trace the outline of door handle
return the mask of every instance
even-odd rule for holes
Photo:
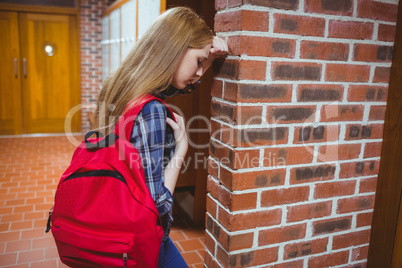
[[[15,78],[19,77],[18,76],[18,67],[17,58],[14,58],[14,68]]]
[[[26,61],[27,63],[26,58],[23,58],[23,66],[24,78],[28,77],[27,76],[27,66]]]

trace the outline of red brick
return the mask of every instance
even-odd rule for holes
[[[389,67],[381,67],[377,66],[375,69],[373,80],[374,83],[389,83],[390,75],[391,68]]]
[[[265,61],[261,61],[241,60],[239,63],[239,71],[238,76],[237,78],[241,80],[265,80],[266,76],[266,68],[267,64]]]
[[[332,203],[331,201],[327,201],[325,202],[311,203],[307,204],[290,206],[288,208],[287,218],[287,222],[293,222],[300,221],[308,219],[318,218],[326,216],[330,216],[332,207]]]
[[[300,54],[301,59],[314,59],[334,61],[347,61],[349,52],[349,44],[339,43],[322,42],[312,41],[301,41]]]
[[[31,248],[31,241],[29,240],[21,240],[19,241],[11,242],[7,242],[6,247],[5,253],[17,252],[21,251],[30,250]]]
[[[284,185],[285,177],[286,169],[278,169],[262,171],[252,171],[237,173],[232,173],[225,168],[221,168],[221,175],[220,179],[221,183],[232,191],[238,191],[266,187]]]
[[[295,54],[295,47],[296,45],[295,40],[275,38],[256,36],[246,36],[243,35],[239,36],[230,36],[228,39],[228,45],[231,49],[230,54],[233,55],[263,56],[266,57],[274,57],[293,58]]]
[[[337,213],[347,213],[364,210],[373,209],[374,207],[374,202],[375,196],[373,195],[369,195],[367,196],[361,196],[348,198],[340,199],[338,201]]]
[[[361,213],[357,215],[356,220],[356,227],[359,228],[357,227],[371,226],[372,222],[373,212],[370,212],[366,213]]]
[[[325,19],[321,18],[315,18],[311,17],[301,16],[282,14],[274,14],[274,21],[275,19],[274,28],[274,33],[280,33],[293,34],[305,36],[324,36],[325,26]]]
[[[349,258],[349,251],[340,251],[342,252],[337,252],[309,258],[308,263],[308,267],[315,268],[328,267],[335,266],[347,263]]]
[[[387,21],[396,22],[397,17],[398,5],[393,4],[389,3],[382,3],[377,1],[367,0],[358,0],[357,16],[360,18],[367,18],[375,20],[382,20]]]
[[[222,126],[222,141],[227,144],[233,147],[253,147],[261,145],[266,145],[281,144],[287,143],[288,135],[288,128],[286,127],[251,128],[241,129],[235,129],[229,126]]]
[[[356,246],[369,243],[371,230],[365,230],[361,231],[356,231],[351,233],[339,235],[333,237],[333,243],[332,247],[334,250],[353,246]]]
[[[229,192],[222,187],[213,179],[209,176],[208,177],[207,186],[207,190],[211,195],[213,197],[219,201],[221,205],[222,205],[227,208],[231,205],[231,196],[230,192]]]
[[[362,105],[335,105],[329,104],[331,105],[323,105],[321,111],[321,122],[327,122],[348,121],[362,121],[364,112],[364,106]]]
[[[26,200],[24,199],[16,199],[12,200],[6,200],[5,205],[5,206],[10,207],[12,207],[20,205],[25,205]],[[2,184],[2,186],[0,187],[9,188],[6,184]]]
[[[283,262],[279,262],[281,263],[274,265],[268,267],[272,268],[302,268],[304,267],[304,263],[303,260],[295,260],[297,261]]]
[[[391,62],[392,60],[393,49],[392,46],[377,45],[367,44],[355,44],[354,47],[354,53],[353,60],[355,61],[372,62]]]
[[[231,198],[232,200],[230,205],[229,208],[231,211],[235,211],[252,209],[256,208],[257,200],[257,193],[246,193],[242,194],[231,194]]]
[[[361,125],[354,124],[352,125],[347,125],[346,128],[346,133],[345,140],[350,140],[369,139],[382,139],[383,135],[383,129],[384,125],[383,124],[379,124]]]
[[[294,187],[283,189],[274,189],[261,192],[261,207],[267,207],[279,205],[295,203],[304,201],[308,201],[309,196],[309,192],[310,186],[304,186],[300,187]]]
[[[345,163],[341,163],[340,168],[341,168],[339,176],[341,178],[351,178],[355,177],[366,176],[377,175],[379,171],[379,160],[371,161],[351,162]]]
[[[10,225],[9,223],[0,223],[0,232],[6,232],[10,230],[11,230]],[[31,225],[32,227],[32,224]],[[15,231],[15,228],[14,229]]]
[[[342,101],[343,97],[343,89],[344,89],[342,85],[314,84],[302,84],[297,87],[297,94],[299,102],[309,102],[332,101]]]
[[[226,8],[227,6],[227,0],[216,0],[215,3],[215,10],[221,10]]]
[[[267,12],[256,11],[246,10],[242,10],[241,18],[242,28],[241,30],[267,32],[269,28],[269,13]],[[255,22],[258,21],[258,23]]]
[[[56,246],[55,241],[53,237],[46,237],[48,238],[34,239],[32,241],[32,247],[33,249],[48,248],[54,247]]]
[[[273,124],[290,123],[313,122],[315,121],[315,117],[316,107],[314,106],[287,106],[289,107],[283,106],[269,106],[267,109],[267,114],[268,122]]]
[[[395,38],[396,27],[395,25],[381,24],[380,22],[378,29],[378,39],[379,41],[383,41],[394,42]]]
[[[219,102],[215,101],[211,101],[211,116],[225,122],[236,125],[238,124],[240,125],[244,124],[246,125],[257,124],[261,124],[262,120],[262,106],[234,106]]]
[[[347,16],[352,16],[353,10],[353,1],[351,0],[339,0],[335,1],[325,0],[306,0],[305,5],[305,10],[306,12],[315,13],[319,13],[336,15]]]
[[[218,80],[214,79],[211,86],[211,96],[213,97],[222,98],[223,90],[223,82],[220,80]]]
[[[214,157],[218,161],[222,164],[228,166],[233,169],[241,169],[248,168],[259,167],[259,161],[260,163],[259,154],[259,150],[233,150],[215,141],[211,140],[210,143],[210,155]]]
[[[299,1],[297,0],[276,1],[269,1],[251,0],[243,0],[243,4],[248,4],[257,6],[268,7],[278,9],[292,10],[296,10],[298,7],[298,5]]]
[[[33,230],[28,230],[22,231],[21,235],[21,239],[28,239],[37,238],[41,238],[45,237],[45,233],[44,233],[43,229],[31,229]]]
[[[287,241],[290,241],[300,239],[305,237],[306,231],[306,224],[304,223],[305,224],[300,224],[289,226],[274,228],[273,228],[266,230],[261,230],[259,233],[259,238],[258,245],[261,246],[270,245]]]
[[[375,101],[385,102],[387,99],[387,95],[388,89],[387,87],[379,86],[357,85],[351,85],[349,86],[348,95],[348,101],[356,102]]]
[[[314,153],[314,147],[310,146],[301,146],[303,147],[280,148],[269,148],[264,150],[264,159],[263,165],[269,167],[278,166],[282,166],[298,164],[307,163],[311,163],[313,159]]]
[[[381,156],[382,142],[375,142],[371,143],[367,143],[365,144],[363,157],[366,158],[377,157]]]
[[[213,257],[209,251],[206,251],[204,255],[204,262],[206,266],[207,264],[207,267],[216,268],[222,267],[217,263],[217,262],[215,258]]]
[[[329,238],[321,238],[323,239],[318,239],[314,240],[306,241],[290,244],[285,245],[284,252],[284,259],[288,259],[306,256],[314,254],[322,253],[327,251],[328,239]]]
[[[313,234],[316,235],[320,235],[337,232],[344,231],[350,229],[351,229],[352,217],[353,216],[347,216],[349,217],[334,218],[323,220],[313,222]]]
[[[7,223],[17,221],[21,221],[22,219],[23,214],[2,214],[1,218],[1,222],[3,223]]]
[[[322,65],[317,63],[293,62],[271,62],[271,75],[274,80],[289,80],[293,81],[297,80],[318,81],[321,79]]]
[[[242,0],[227,0],[228,4],[228,7],[232,7],[239,6],[242,4]]]
[[[215,139],[220,141],[221,139],[221,132],[222,124],[214,120],[210,120],[210,134],[211,138]]]
[[[328,28],[329,33],[328,38],[336,38],[357,39],[366,39],[364,40],[372,39],[374,27],[373,23],[362,22],[344,21],[340,21],[330,20],[329,23],[329,30]]]
[[[219,226],[214,219],[212,219],[207,215],[206,224],[206,228],[213,236],[218,242],[222,248],[229,252],[237,250],[251,248],[253,244],[254,236],[253,232],[238,234],[230,234],[224,229]]]
[[[14,207],[14,213],[18,213],[33,212],[33,205],[25,205],[23,206],[18,206]]]
[[[230,232],[257,228],[258,227],[270,226],[279,224],[281,221],[282,213],[282,209],[276,209],[260,211],[251,212],[234,214],[230,214],[221,208],[219,208],[219,212],[218,221]]]
[[[217,204],[212,198],[210,194],[207,194],[206,201],[206,208],[207,212],[209,212],[212,216],[212,217],[216,218],[217,216]]]
[[[327,64],[326,68],[325,79],[326,81],[343,82],[368,82],[370,73],[370,66],[364,65],[339,64],[335,64]]]
[[[209,173],[212,177],[217,178],[218,178],[219,168],[219,163],[218,163],[214,160],[211,158],[209,158],[208,161],[208,175]]]
[[[338,144],[334,145],[324,145],[319,147],[319,151],[317,156],[317,160],[321,162],[326,162],[344,160],[349,160],[359,158],[360,153],[361,149],[361,144]]]
[[[231,160],[233,161],[229,166],[233,168],[234,169],[241,169],[248,168],[259,167],[259,157],[258,150],[237,150],[233,152]]]
[[[209,232],[205,232],[205,244],[206,250],[210,252],[214,252],[215,250],[215,245],[216,245],[215,241],[212,237]]]
[[[291,169],[290,180],[290,184],[307,183],[318,181],[322,181],[329,180],[333,179],[335,175],[336,167],[332,165],[319,165],[321,166],[301,167],[293,168]]]
[[[24,251],[19,253],[18,260],[19,263],[31,262],[44,260],[44,250],[42,249],[36,249],[38,250]]]
[[[377,181],[377,176],[375,177],[363,179],[360,182],[359,193],[374,192],[376,191]]]
[[[241,20],[237,19],[241,16],[241,12],[240,10],[238,11],[231,12],[217,13],[215,16],[214,25],[214,29],[217,33],[218,32],[237,31],[242,29],[241,22]]]
[[[249,84],[243,83],[239,84],[227,82],[225,83],[224,99],[236,102],[288,102],[291,100],[292,90],[292,84],[279,84],[278,85],[272,84]]]
[[[11,223],[10,231],[11,230],[17,230],[32,229],[33,223],[32,221],[25,221],[23,222],[15,222]]]
[[[239,60],[234,60],[229,59],[225,60],[216,60],[212,65],[212,71],[215,76],[221,78],[226,78],[230,79],[237,80],[239,75]]]
[[[329,198],[337,196],[343,196],[350,195],[354,194],[356,186],[356,181],[353,180],[349,181],[343,180],[344,181],[339,181],[320,183],[316,184],[314,192],[314,197],[315,199],[324,198]]]
[[[334,125],[317,126],[315,127],[309,126],[299,127],[295,127],[294,135],[294,139],[293,143],[296,144],[303,143],[324,142],[328,142],[335,141],[339,140],[340,127],[338,123]]]
[[[370,107],[369,119],[370,121],[374,121],[381,120],[381,121],[385,119],[386,111],[386,105],[378,105],[374,106],[374,105]]]
[[[218,13],[215,17],[215,21],[214,28],[216,32],[224,32],[245,30],[250,31],[268,31],[269,23],[269,14],[266,12],[253,11],[245,10],[237,10],[237,11]],[[260,23],[255,23],[256,20]]]
[[[8,265],[12,265],[17,263],[17,253],[12,253],[8,254],[2,254],[2,256],[0,260],[0,265],[3,267]]]
[[[229,246],[228,247],[228,251],[233,251],[238,250],[251,248],[253,246],[254,238],[254,234],[252,231],[251,233],[247,233],[235,235],[232,235],[228,237],[228,242]]]
[[[31,263],[31,264],[30,268],[52,268],[57,267],[57,260],[45,260],[47,261],[43,261]]]
[[[276,262],[278,258],[278,247],[263,249],[258,249],[253,251],[234,254],[229,254],[225,252],[219,247],[218,248],[217,257],[220,262],[225,265],[230,264],[231,267],[241,267],[256,266],[269,263]]]
[[[361,247],[355,248],[352,249],[351,258],[352,261],[364,260],[367,259],[368,255],[368,252],[369,246],[365,246]]]

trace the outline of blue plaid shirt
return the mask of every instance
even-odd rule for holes
[[[162,225],[164,232],[163,240],[165,241],[169,235],[171,224],[173,220],[172,212],[173,208],[173,197],[169,190],[164,186],[164,171],[166,166],[173,155],[175,146],[173,131],[170,126],[166,124],[167,112],[163,104],[156,100],[152,100],[144,106],[134,122],[133,130],[130,141],[138,151],[141,157],[144,170],[146,184],[153,198],[162,221]]]

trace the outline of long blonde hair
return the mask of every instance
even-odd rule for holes
[[[137,99],[147,94],[163,91],[171,84],[174,75],[184,54],[188,48],[202,48],[213,40],[214,34],[206,24],[195,12],[188,8],[184,7],[176,7],[166,11],[161,15],[157,19],[140,39],[116,71],[107,78],[103,84],[97,103],[93,128],[97,128],[106,134],[112,130],[116,122],[118,117],[122,115],[124,109],[131,100]]]

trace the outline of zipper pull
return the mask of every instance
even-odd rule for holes
[[[49,215],[47,223],[47,227],[45,231],[45,233],[48,233],[51,229],[51,219],[53,208],[54,206],[50,209],[49,214]]]
[[[127,263],[128,255],[127,253],[123,253],[123,257],[124,267],[125,268],[127,267]]]

